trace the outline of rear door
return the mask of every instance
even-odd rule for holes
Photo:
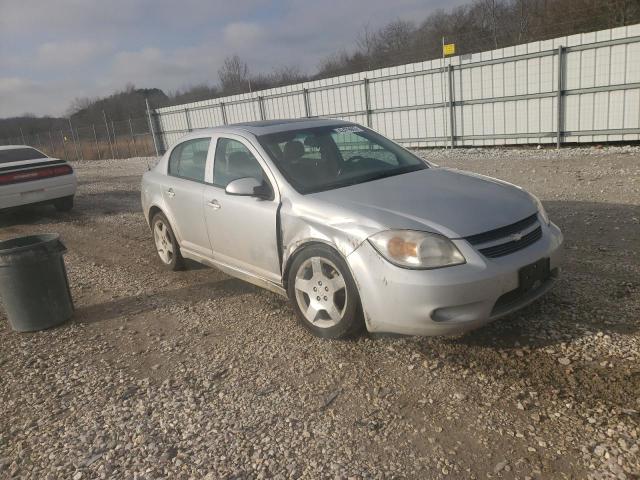
[[[202,198],[205,179],[206,166],[211,142],[211,136],[189,139],[175,146],[169,157],[166,180],[163,190],[163,197],[168,208],[171,222],[183,248],[202,254],[209,255],[211,251],[207,230],[203,218]]]
[[[204,186],[203,209],[214,258],[222,263],[271,281],[279,282],[281,277],[279,256],[277,244],[277,225],[276,220],[279,203],[279,196],[275,183],[264,161],[250,142],[238,135],[226,134],[213,139],[216,143],[213,161],[212,183]],[[229,195],[224,192],[227,184],[233,180],[247,177],[251,177],[267,182],[273,193],[273,198],[267,200],[254,197]]]

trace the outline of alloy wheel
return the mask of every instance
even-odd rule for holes
[[[156,221],[154,228],[154,238],[157,251],[162,261],[167,265],[171,264],[174,257],[174,249],[170,231],[162,219]]]
[[[295,281],[295,296],[299,307],[305,318],[312,324],[321,328],[329,328],[334,326],[342,320],[347,304],[347,292],[345,279],[335,265],[326,258],[318,257],[311,257],[306,260],[297,271]]]

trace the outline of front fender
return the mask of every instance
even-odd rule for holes
[[[300,212],[289,212],[283,208],[280,214],[282,249],[282,266],[283,280],[286,275],[292,259],[305,245],[317,243],[326,245],[334,249],[346,259],[363,241],[376,231],[369,232],[355,222],[341,221],[332,222],[327,220],[305,215]]]

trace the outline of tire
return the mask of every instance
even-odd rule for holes
[[[157,213],[152,219],[151,226],[158,257],[165,268],[171,271],[177,271],[184,269],[184,260],[180,252],[180,248],[177,241],[174,233],[165,215],[161,213]]]
[[[61,212],[66,212],[70,211],[73,207],[74,203],[74,196],[68,196],[66,197],[60,198],[53,201],[53,204],[56,209]]]
[[[354,336],[362,330],[364,324],[360,309],[360,301],[357,288],[350,271],[342,257],[331,248],[321,245],[315,245],[306,248],[296,255],[290,269],[287,282],[288,295],[300,323],[317,337],[337,339]]]

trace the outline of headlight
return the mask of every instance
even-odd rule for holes
[[[442,235],[424,232],[405,230],[381,232],[370,237],[369,241],[382,256],[392,263],[400,267],[420,269],[431,269],[462,264],[466,262],[465,258],[451,241]]]
[[[550,225],[550,220],[541,202],[536,196],[532,195],[531,195],[535,202],[537,206],[538,212],[540,216],[543,221],[547,226]]]

